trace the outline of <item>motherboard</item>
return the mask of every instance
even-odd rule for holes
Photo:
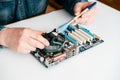
[[[48,68],[49,67],[57,64],[69,58],[78,54],[80,54],[84,51],[97,45],[103,42],[104,42],[99,36],[93,33],[89,30],[83,27],[82,27],[78,24],[73,24],[67,25],[65,24],[61,26],[48,33],[46,33],[43,35],[50,43],[51,44],[43,49],[38,49],[37,47],[36,51],[30,53],[35,57],[35,58],[41,62],[44,66]]]

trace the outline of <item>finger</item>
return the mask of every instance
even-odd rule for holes
[[[94,8],[87,12],[83,15],[82,15],[81,19],[83,20],[80,21],[76,21],[79,23],[84,25],[88,24],[94,20],[96,16],[97,12],[97,8],[95,6]]]
[[[83,10],[93,3],[94,2],[83,2],[84,4],[82,6],[82,10]]]
[[[76,16],[79,15],[82,9],[81,10],[81,5],[79,3],[75,5],[77,6],[74,7],[74,13]]]
[[[18,51],[19,53],[28,54],[32,51],[28,49],[23,49],[20,51]]]
[[[74,8],[74,13],[75,15],[79,15],[82,10],[83,10],[91,4],[93,3],[91,2],[81,2],[83,3],[79,2],[77,3],[76,4]]]
[[[42,36],[37,34],[34,34],[30,36],[32,37],[32,38],[40,42],[46,46],[50,45],[49,44],[48,40],[46,39]]]
[[[93,13],[97,13],[96,9],[97,11],[96,7],[97,6],[94,7],[90,10],[86,12],[86,13],[82,15],[83,19],[85,17],[90,17],[88,16],[95,14]]]
[[[97,9],[98,8],[94,7],[90,14],[92,14],[88,16],[88,20],[84,23],[87,24],[88,24],[94,21],[97,15]]]
[[[81,18],[79,18],[74,21],[79,24],[83,23],[83,19]]]
[[[90,15],[92,16],[89,16],[89,18],[85,23],[85,25],[89,24],[95,20],[97,14],[96,13],[92,14],[95,16]]]
[[[29,44],[34,47],[37,48],[43,49],[45,46],[44,44],[32,38],[30,38],[28,42],[28,44]]]
[[[28,29],[26,29],[25,32],[27,36],[29,34],[28,38],[29,37],[31,37],[36,40],[40,42],[46,46],[50,45],[49,44],[48,40],[47,40],[42,36],[40,36],[44,33],[36,30]]]
[[[30,45],[26,42],[25,42],[21,44],[20,44],[17,49],[18,50],[14,50],[21,53],[30,53],[31,51],[35,51],[36,49],[36,48]]]
[[[46,32],[37,31],[39,30],[34,30],[30,29],[30,33],[33,33],[41,35],[44,33]]]
[[[82,16],[75,20],[76,23],[83,24],[86,22],[91,14],[91,12],[86,12],[86,13],[82,15]]]
[[[89,18],[78,18],[75,22],[80,24],[84,24],[88,19]]]

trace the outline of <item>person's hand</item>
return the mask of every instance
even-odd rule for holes
[[[97,10],[96,6],[95,6],[87,12],[77,19],[74,21],[77,23],[85,25],[91,23],[93,20],[94,22],[94,20],[96,16]],[[76,2],[74,9],[74,13],[76,16],[80,14],[83,10],[91,4],[93,3],[91,2],[78,2],[77,4]]]
[[[12,49],[12,50],[22,53],[30,53],[31,51],[35,51],[37,47],[38,48],[43,49],[44,47],[49,45],[49,42],[42,36],[43,32],[38,31],[27,28],[7,28],[3,30],[0,32],[0,45],[2,45]]]

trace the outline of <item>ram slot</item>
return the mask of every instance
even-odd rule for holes
[[[77,33],[83,37],[88,41],[90,41],[90,37],[88,36],[84,33],[78,30],[75,30],[76,32]]]
[[[79,26],[75,25],[73,26],[75,29],[76,33],[77,33],[83,37],[88,41],[92,40],[91,39],[91,37],[82,30],[81,30]]]
[[[77,37],[71,33],[68,33],[68,35],[77,41],[81,44],[84,42],[82,41]]]
[[[86,39],[80,35],[75,31],[76,32],[72,31],[73,34],[77,37],[83,42],[85,43],[86,41]]]
[[[82,30],[80,29],[78,29],[79,33],[81,34],[81,33],[85,35],[83,36],[85,36],[90,40],[92,40],[94,38]]]

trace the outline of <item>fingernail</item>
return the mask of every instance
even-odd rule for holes
[[[75,15],[79,15],[79,12],[78,12],[76,13],[75,14]]]
[[[49,46],[50,44],[47,40],[46,42],[46,46]]]

